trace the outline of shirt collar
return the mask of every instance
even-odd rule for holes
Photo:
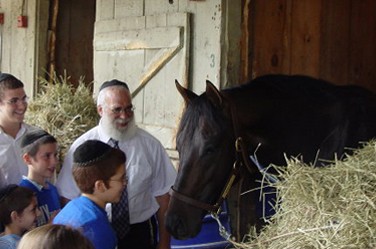
[[[24,123],[21,123],[21,125],[20,129],[17,133],[16,138],[16,140],[22,136],[26,131],[27,130],[26,127]],[[0,134],[3,133],[8,135],[7,132],[6,134],[0,125]]]
[[[32,184],[40,191],[44,188],[46,188],[42,185],[41,185],[25,176],[23,176],[21,177],[25,180],[27,180]]]

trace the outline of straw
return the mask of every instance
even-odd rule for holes
[[[349,155],[342,161],[336,160],[327,167],[315,168],[306,164],[294,158],[288,160],[287,168],[275,167],[279,172],[280,181],[276,183],[267,183],[277,188],[278,201],[275,215],[269,220],[269,224],[258,234],[252,229],[241,244],[233,241],[235,248],[279,249],[292,248],[330,248],[334,249],[343,248],[376,248],[376,145],[375,140],[364,144],[363,148],[354,151],[353,155]]]

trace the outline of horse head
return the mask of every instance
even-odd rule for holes
[[[225,182],[231,172],[231,167],[233,160],[234,149],[229,145],[234,139],[229,105],[225,98],[210,81],[206,81],[206,91],[199,96],[187,89],[186,89],[176,82],[176,87],[184,99],[186,104],[186,109],[181,119],[177,135],[177,149],[179,153],[179,160],[178,175],[172,190],[172,196],[166,218],[167,229],[176,239],[185,239],[196,236],[201,229],[202,219],[209,211],[214,211],[218,207],[217,203],[223,189],[223,182]]]

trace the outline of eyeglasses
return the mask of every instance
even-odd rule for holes
[[[13,98],[9,100],[5,101],[8,104],[14,106],[18,104],[19,103],[26,104],[28,103],[28,99],[30,99],[26,96],[22,97],[24,98]]]
[[[112,108],[110,109],[112,113],[116,115],[121,115],[119,114],[124,113],[128,115],[132,115],[134,113],[135,107],[132,105],[124,108],[120,107]]]
[[[109,181],[113,181],[120,182],[127,185],[128,184],[128,180],[127,177],[122,177],[124,178],[116,179],[109,179]]]

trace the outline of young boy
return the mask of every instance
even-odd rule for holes
[[[17,78],[10,74],[4,73],[0,73],[0,188],[9,184],[18,184],[22,177],[22,175],[27,175],[27,169],[20,156],[19,142],[23,135],[28,131],[35,128],[35,127],[28,125],[23,122],[25,113],[28,105],[26,94],[24,90],[24,84]]]
[[[22,157],[25,163],[29,167],[27,177],[24,176],[19,185],[26,187],[34,191],[37,197],[39,210],[41,211],[41,215],[38,217],[37,226],[40,226],[49,223],[61,208],[59,195],[55,186],[48,181],[52,177],[54,176],[55,169],[58,163],[58,146],[55,138],[44,130],[33,130],[33,131],[26,133],[22,139],[20,145],[22,153]]]
[[[28,230],[35,226],[36,220],[38,213],[37,204],[37,200],[34,192],[29,189],[15,185],[16,184],[12,184],[0,189],[0,221],[5,227],[5,232],[2,234],[0,234],[0,248],[16,249],[18,243],[24,233]]]
[[[106,203],[115,203],[119,202],[122,193],[127,184],[125,168],[126,158],[125,154],[120,150],[112,147],[98,140],[88,140],[76,148],[73,154],[73,176],[76,183],[82,193],[81,196],[69,202],[57,215],[53,221],[54,224],[58,224],[69,225],[73,227],[81,229],[84,235],[92,242],[96,249],[112,249],[116,248],[117,242],[117,237],[108,220],[105,209]]]

